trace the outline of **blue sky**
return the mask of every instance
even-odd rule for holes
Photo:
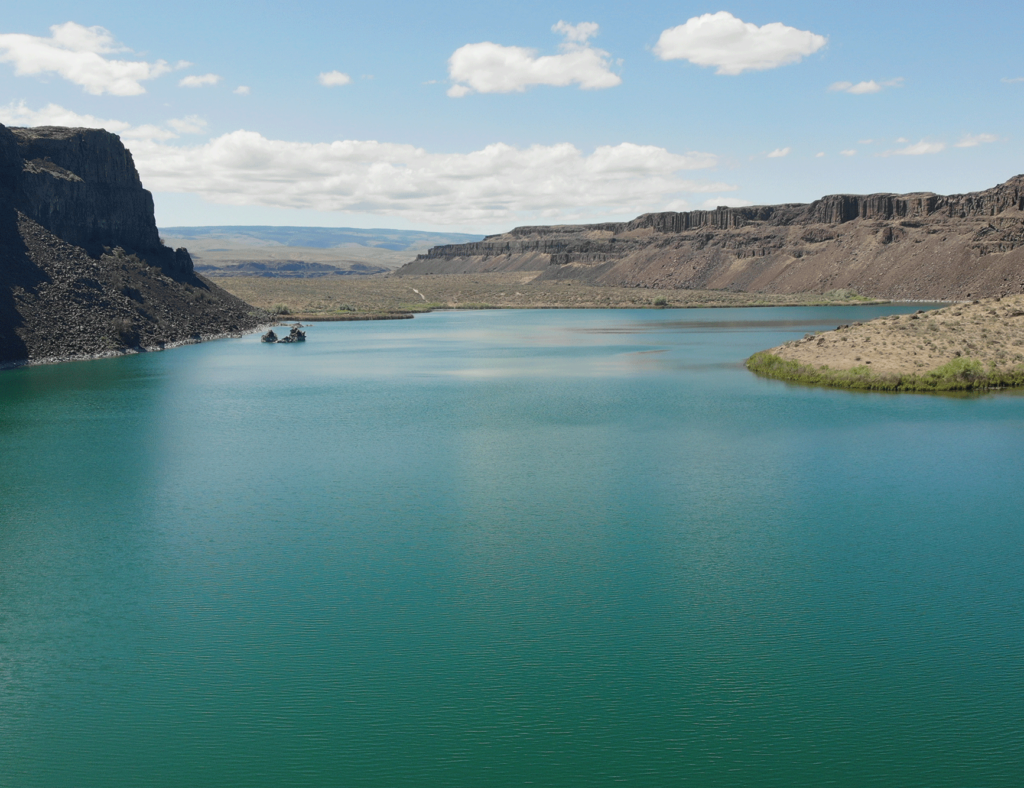
[[[954,193],[984,189],[1023,171],[1024,7],[1017,3],[784,3],[416,2],[355,3],[183,2],[145,6],[121,1],[40,2],[7,8],[0,23],[0,121],[8,125],[94,125],[121,134],[155,198],[159,225],[264,224],[382,227],[497,232],[522,224],[621,220],[648,211],[806,201],[831,193],[932,191]]]

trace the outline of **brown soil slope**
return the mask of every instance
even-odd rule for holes
[[[870,297],[898,299],[959,299],[1024,292],[1024,176],[1017,176],[991,190],[963,195],[907,194],[833,195],[809,204],[717,209],[713,211],[645,214],[630,222],[572,226],[522,227],[477,243],[436,247],[399,270],[401,274],[475,273],[499,271],[538,271],[541,279],[571,279],[594,284],[628,287],[707,289],[744,292],[795,293],[851,289]]]

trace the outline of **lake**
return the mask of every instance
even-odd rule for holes
[[[402,321],[313,324],[304,345],[262,345],[256,335],[153,354],[0,372],[0,786],[669,786],[1018,786],[1024,770],[1024,398],[1012,393],[975,397],[873,394],[804,388],[754,377],[741,364],[751,353],[819,329],[919,307],[908,306],[685,310],[441,312]]]

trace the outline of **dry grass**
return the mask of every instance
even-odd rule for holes
[[[833,331],[810,335],[767,352],[783,360],[795,362],[810,368],[828,367],[831,371],[864,368],[877,375],[920,375],[961,359],[979,362],[988,370],[1007,372],[1024,365],[1024,294],[978,301],[971,304],[955,304],[936,310],[909,315],[883,317],[866,323],[840,327]]]
[[[223,278],[214,280],[224,289],[253,305],[268,309],[287,305],[292,314],[321,314],[338,311],[371,312],[418,311],[441,308],[597,308],[772,306],[863,302],[848,294],[832,297],[811,294],[777,295],[707,291],[605,287],[588,285],[573,281],[535,281],[536,272],[457,274],[410,276],[360,276],[305,279],[263,278]]]

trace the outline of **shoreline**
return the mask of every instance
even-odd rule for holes
[[[976,359],[962,358],[922,374],[897,374],[875,373],[867,367],[839,370],[802,364],[782,358],[767,351],[760,351],[745,361],[746,368],[760,377],[801,385],[848,390],[899,393],[928,393],[985,392],[1020,388],[1024,387],[1024,367],[1003,371],[989,369]]]
[[[872,300],[837,302],[831,301],[808,301],[795,303],[775,303],[749,302],[732,304],[724,303],[641,304],[579,305],[438,305],[410,311],[365,313],[351,312],[334,314],[314,313],[278,315],[275,320],[244,331],[233,331],[204,334],[160,345],[104,351],[92,354],[56,356],[0,362],[0,372],[28,367],[97,360],[162,351],[227,338],[237,338],[297,322],[362,322],[366,321],[412,319],[416,316],[433,312],[540,310],[621,310],[625,309],[648,310],[737,309],[797,307],[842,307],[875,306],[897,303],[960,304],[966,302],[934,300]],[[758,361],[751,365],[753,360],[772,351],[762,351],[744,362],[748,369],[762,376],[793,382],[805,382],[819,376],[814,369],[795,371],[788,366],[783,367]],[[826,385],[831,387],[879,390],[933,390],[927,389],[893,388],[890,378],[881,377],[873,384],[868,382],[870,378],[860,375],[854,381],[858,385],[815,383],[809,385]]]
[[[265,323],[248,330],[202,334],[185,339],[163,344],[119,350],[110,350],[92,354],[61,356],[53,356],[4,362],[0,362],[0,371],[5,371],[29,367],[98,360],[150,353],[154,353],[226,338],[240,338],[249,334],[261,332],[273,327],[279,323]]]
[[[986,391],[1024,387],[1024,295],[959,302],[934,310],[878,318],[869,322],[838,326],[835,330],[815,333],[754,354],[746,360],[745,367],[759,376],[804,385],[866,391],[921,392]]]

